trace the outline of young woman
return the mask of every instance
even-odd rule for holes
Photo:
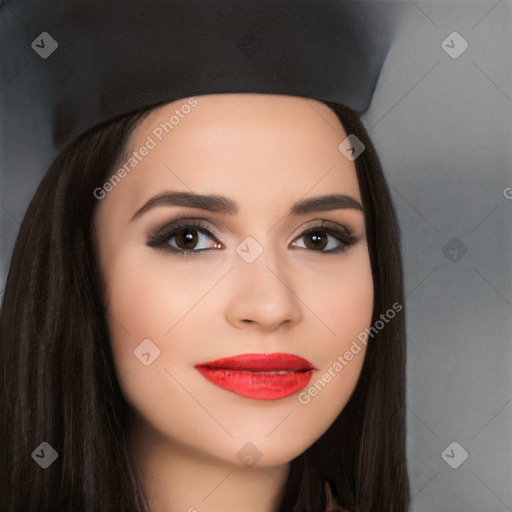
[[[43,9],[24,2],[1,2],[0,13],[9,50],[0,58],[0,68],[11,81],[3,90],[7,113],[18,117],[22,106],[39,134],[49,122],[58,155],[39,186],[25,216],[14,249],[0,313],[0,458],[1,512],[182,512],[407,512],[410,498],[405,456],[405,352],[402,271],[397,221],[379,161],[358,115],[368,107],[389,42],[384,2],[294,1],[181,0],[46,2]],[[14,86],[25,61],[31,79]]]
[[[214,94],[180,99],[111,120],[84,133],[65,148],[48,171],[30,205],[17,240],[6,285],[0,319],[2,465],[0,479],[3,511],[176,511],[333,512],[408,511],[409,491],[405,455],[405,366],[404,309],[398,228],[390,196],[374,149],[357,113],[343,105],[294,96],[266,94]]]

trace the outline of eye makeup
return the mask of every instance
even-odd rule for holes
[[[220,240],[221,236],[216,231],[209,222],[204,219],[185,216],[178,216],[165,222],[153,229],[148,233],[146,245],[155,248],[186,256],[212,250],[218,250],[224,247]],[[362,236],[356,236],[348,226],[328,220],[317,220],[310,223],[290,244],[294,249],[304,249],[325,254],[338,254],[344,252],[363,238]],[[184,244],[191,243],[196,246],[198,237],[193,233],[199,233],[213,240],[213,247],[198,249],[174,247],[170,243],[174,238]],[[338,245],[327,250],[324,248],[332,244],[329,237],[337,241]],[[296,240],[307,239],[303,247],[299,246]]]

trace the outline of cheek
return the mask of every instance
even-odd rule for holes
[[[327,292],[321,297],[322,305],[320,310],[324,312],[325,323],[331,327],[335,337],[341,341],[345,339],[348,333],[355,334],[355,330],[361,330],[368,326],[371,321],[373,309],[373,281],[369,264],[367,265],[358,265],[354,268],[340,274],[339,279],[333,278]]]
[[[166,341],[170,336],[165,336],[191,309],[204,293],[208,284],[198,276],[191,282],[191,276],[184,272],[179,264],[170,264],[163,254],[156,257],[147,251],[133,251],[125,250],[119,259],[109,264],[106,274],[108,283],[107,298],[107,306],[110,316],[109,321],[113,344],[119,348],[129,343],[139,342],[146,338]]]
[[[192,299],[182,287],[176,271],[168,267],[165,275],[146,259],[144,253],[136,252],[130,255],[128,249],[119,259],[109,262],[106,274],[108,284],[106,301],[113,354],[118,371],[122,375],[131,369],[143,365],[134,353],[144,340],[151,340],[151,343],[145,341],[152,357],[160,351],[159,357],[151,367],[159,366],[168,336],[164,336],[185,313],[185,307]],[[172,289],[169,288],[169,283],[173,283]]]
[[[197,337],[198,323],[187,322],[187,314],[204,293],[201,286],[192,286],[178,265],[160,264],[158,258],[150,260],[145,251],[133,251],[125,250],[120,258],[110,261],[106,273],[108,285],[107,298],[109,316],[108,320],[114,363],[121,388],[126,399],[137,413],[162,432],[173,433],[178,437],[185,437],[196,431],[204,412],[182,413],[191,409],[190,397],[179,384],[186,381],[186,368],[189,372],[194,360],[193,344],[182,342]],[[176,423],[177,410],[182,420]]]
[[[316,285],[323,285],[322,293],[309,293],[311,309],[318,312],[317,333],[310,347],[312,360],[316,361],[317,370],[309,384],[297,397],[299,408],[297,416],[304,418],[304,423],[296,422],[294,434],[307,440],[305,446],[315,441],[315,435],[327,429],[343,409],[355,388],[360,375],[366,352],[366,331],[371,325],[374,301],[373,280],[367,251],[361,251],[358,257],[351,260],[350,265],[340,266],[339,271],[324,276],[324,280],[316,280]]]
[[[317,272],[313,279],[303,282],[303,288],[300,294],[317,318],[317,335],[315,339],[315,345],[321,346],[321,354],[327,354],[331,356],[349,348],[352,340],[369,327],[373,312],[374,295],[373,290],[373,280],[368,253],[365,246],[361,246],[343,261],[338,264],[327,267],[323,272]]]

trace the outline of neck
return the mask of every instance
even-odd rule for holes
[[[224,512],[228,510],[244,510],[244,512],[276,512],[284,485],[289,471],[290,463],[269,467],[249,467],[218,459],[209,454],[160,436],[153,430],[139,425],[130,432],[130,447],[139,473],[150,497],[153,512]]]

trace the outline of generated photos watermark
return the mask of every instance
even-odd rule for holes
[[[309,404],[312,398],[318,395],[326,386],[330,382],[339,374],[362,349],[357,340],[364,345],[368,343],[368,338],[371,338],[384,328],[386,324],[395,317],[397,313],[401,311],[403,307],[400,303],[396,302],[386,312],[380,315],[380,319],[375,321],[373,325],[358,334],[357,339],[352,341],[350,349],[344,352],[343,355],[338,355],[335,362],[306,390],[298,394],[298,401],[303,405]]]
[[[108,192],[112,191],[149,153],[162,141],[164,137],[172,131],[192,110],[198,103],[197,98],[191,97],[187,101],[174,111],[174,114],[170,116],[169,120],[161,123],[153,129],[151,135],[148,135],[144,144],[138,148],[138,150],[133,152],[131,156],[127,158],[123,166],[116,170],[112,176],[100,187],[94,189],[93,194],[96,199],[100,200],[105,198]]]

